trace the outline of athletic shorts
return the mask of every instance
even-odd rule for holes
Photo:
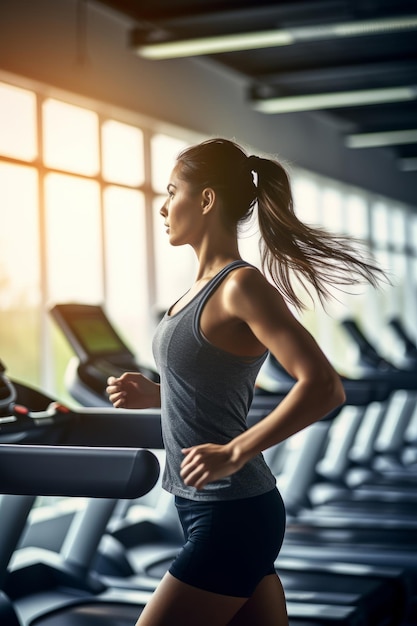
[[[175,502],[184,532],[186,542],[178,555],[171,565],[169,572],[176,578],[187,584],[215,593],[246,598],[250,597],[263,577],[275,573],[274,564],[282,544],[285,528],[285,508],[277,488],[265,494],[244,499],[209,502],[195,501],[176,496]]]

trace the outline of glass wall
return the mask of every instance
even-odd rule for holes
[[[73,353],[49,316],[49,310],[55,303],[76,302],[90,304],[102,304],[117,330],[143,363],[152,365],[151,336],[160,310],[184,291],[192,278],[194,261],[190,251],[182,250],[175,256],[169,248],[159,211],[175,156],[186,143],[184,138],[164,133],[149,124],[127,122],[122,111],[119,118],[94,109],[57,98],[43,95],[41,85],[37,91],[0,81],[0,356],[12,377],[40,386],[61,399],[69,401],[64,383],[65,371]]]
[[[39,89],[23,88],[17,84],[0,81],[0,355],[11,376],[38,385],[65,400],[64,372],[73,353],[50,319],[49,308],[57,302],[101,303],[121,335],[143,363],[152,365],[151,338],[159,314],[186,291],[195,275],[196,263],[191,249],[169,247],[159,210],[164,200],[170,172],[176,155],[185,145],[203,138],[192,135],[186,130],[162,130],[156,121],[136,119],[131,112],[108,112],[102,103],[81,106],[71,98],[54,98]],[[340,319],[354,317],[389,358],[395,346],[387,333],[387,321],[393,316],[399,316],[410,333],[415,338],[417,263],[417,216],[411,208],[294,168],[291,173],[297,214],[303,220],[361,240],[377,261],[390,272],[392,284],[376,292],[367,286],[336,292],[325,313],[317,302],[300,317],[341,372],[351,373],[356,355],[340,325]],[[259,265],[256,220],[242,228],[240,239],[241,253],[248,261]]]

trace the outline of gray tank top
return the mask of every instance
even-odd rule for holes
[[[176,314],[171,315],[167,312],[156,330],[153,342],[153,351],[161,379],[161,404],[162,430],[166,454],[166,462],[162,483],[163,488],[176,495],[195,500],[229,500],[260,495],[274,488],[276,482],[261,453],[253,458],[240,470],[233,475],[209,484],[202,491],[185,485],[180,476],[180,466],[184,456],[181,449],[204,443],[224,444],[247,429],[246,418],[253,396],[255,380],[267,353],[255,359],[249,359],[236,356],[215,346],[205,339],[200,329],[200,317],[205,304],[227,274],[238,267],[249,266],[243,261],[235,261],[228,265],[206,284],[200,292]]]

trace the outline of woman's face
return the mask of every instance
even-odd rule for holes
[[[187,244],[197,244],[202,232],[202,197],[201,193],[192,191],[190,185],[178,176],[179,168],[178,164],[173,170],[167,187],[168,195],[167,199],[160,210],[160,214],[164,217],[164,224],[167,228],[167,232],[170,244],[176,246]]]

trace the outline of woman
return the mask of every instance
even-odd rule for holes
[[[135,408],[160,407],[166,455],[163,487],[173,494],[187,541],[137,621],[137,626],[285,625],[287,621],[284,593],[273,566],[284,535],[285,511],[274,477],[263,460],[262,451],[284,440],[319,419],[344,402],[344,389],[338,376],[310,334],[295,319],[284,300],[300,308],[302,303],[293,286],[293,276],[314,288],[322,301],[329,295],[329,285],[350,284],[361,278],[375,284],[379,270],[360,258],[349,242],[303,224],[294,215],[289,178],[278,161],[246,155],[241,147],[226,139],[212,139],[186,149],[179,155],[167,188],[169,194],[161,212],[171,245],[192,245],[198,259],[198,271],[194,285],[169,309],[156,331],[153,348],[161,379],[160,386],[135,372],[109,379],[107,391],[114,407]],[[248,429],[245,425],[257,374],[269,351],[297,381],[286,397],[265,419]],[[259,270],[241,260],[237,239],[238,225],[252,214],[256,202],[258,206],[262,265],[276,284],[272,285]]]

